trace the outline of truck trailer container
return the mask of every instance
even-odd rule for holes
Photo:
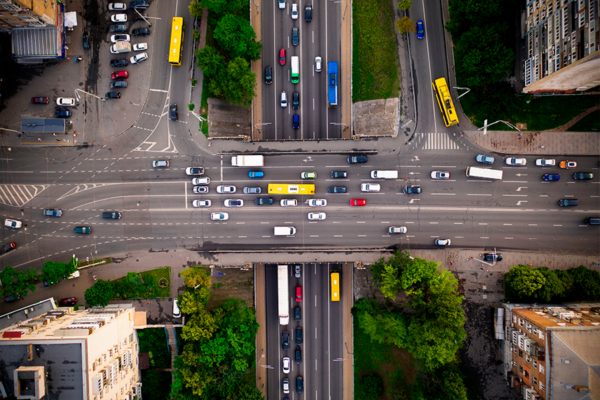
[[[264,157],[261,155],[251,155],[245,156],[240,155],[232,157],[231,162],[232,166],[249,167],[255,167],[264,165]]]
[[[278,307],[279,311],[280,325],[288,325],[289,321],[289,305],[288,282],[288,265],[278,265]]]

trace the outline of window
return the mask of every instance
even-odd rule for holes
[[[541,330],[539,331],[538,332],[538,338],[542,340],[544,340],[544,334]]]
[[[526,361],[527,362],[529,363],[531,360],[531,359],[528,354],[525,355]]]
[[[536,368],[538,367],[538,364],[536,360],[534,358],[533,363],[533,367]]]
[[[533,384],[536,385],[537,383],[537,379],[534,375],[533,380]]]
[[[133,334],[130,334],[129,337],[129,341],[130,343],[133,342]]]
[[[520,348],[518,351],[519,357],[523,357],[523,352]]]
[[[517,321],[517,319],[515,315],[513,315],[513,323],[516,323]]]
[[[523,366],[519,364],[519,371],[522,375],[523,373]]]
[[[513,346],[513,351],[516,355],[517,351],[517,347],[515,346]]]
[[[540,387],[541,391],[545,391],[545,386],[544,384],[540,382]]]
[[[539,372],[543,374],[545,370],[543,365],[541,364],[539,364]]]

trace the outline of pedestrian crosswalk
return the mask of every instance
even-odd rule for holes
[[[43,185],[20,185],[2,184],[0,187],[0,203],[11,206],[21,207],[30,201],[45,190],[49,186]]]
[[[417,133],[413,141],[413,149],[434,150],[457,150],[463,147],[457,142],[461,135],[445,133],[437,132],[439,133]]]

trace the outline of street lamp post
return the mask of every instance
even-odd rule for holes
[[[344,131],[349,128],[347,125],[341,123],[337,123],[331,122],[330,125],[341,126],[345,127],[343,128],[343,132]]]
[[[85,91],[81,89],[77,88],[76,90],[75,88],[75,96],[78,102],[82,100],[81,99],[78,93],[79,91],[83,93],[87,94],[103,101],[106,101],[106,99],[91,93]]]
[[[261,130],[258,127],[258,126],[271,125],[271,123],[261,123],[259,124],[255,124],[255,129],[259,132],[257,133],[261,134]]]

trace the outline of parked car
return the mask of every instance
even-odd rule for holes
[[[147,43],[138,43],[133,45],[133,51],[144,51],[148,49],[148,47]]]
[[[148,28],[144,27],[139,27],[141,28],[136,28],[132,30],[132,35],[135,36],[147,36],[150,34],[150,30]]]
[[[526,164],[526,159],[524,158],[518,158],[510,157],[512,158],[507,158],[505,161],[506,165],[515,166],[525,166]]]
[[[561,161],[559,165],[560,168],[565,169],[572,169],[577,167],[577,162],[573,161]]]
[[[245,194],[260,194],[262,191],[263,190],[259,187],[244,187],[243,192]]]
[[[138,1],[130,1],[130,5],[129,6],[130,8],[141,9],[145,9],[149,8],[150,4],[146,1],[142,1],[136,0]]]
[[[274,198],[270,197],[258,197],[257,199],[256,197],[255,204],[258,205],[270,205],[274,204]]]
[[[280,97],[280,104],[282,108],[286,108],[288,104],[287,101],[287,95],[285,91],[282,91]]]
[[[212,202],[210,201],[212,200],[193,200],[192,202],[192,206],[196,208],[203,207],[210,207]]]
[[[347,162],[350,164],[362,163],[366,163],[368,161],[368,157],[365,155],[353,155],[355,156],[351,156],[347,157]]]
[[[110,62],[110,66],[113,67],[124,67],[128,65],[128,61],[125,59],[112,59]]]
[[[118,80],[110,82],[110,88],[127,88],[127,82],[123,80]]]
[[[120,99],[120,92],[107,92],[105,96],[108,99]]]
[[[419,39],[423,39],[424,37],[424,24],[422,20],[418,20],[416,23],[416,28],[417,38]]]
[[[296,114],[294,115],[293,116],[292,125],[293,129],[299,129],[300,125],[300,116]]]
[[[74,106],[76,105],[75,100],[74,98],[65,98],[61,97],[56,100],[56,104],[59,106]]]
[[[431,179],[440,180],[445,180],[450,179],[450,173],[445,171],[432,171],[431,174]]]
[[[542,179],[545,181],[559,181],[561,176],[559,175],[561,174],[546,174],[542,176]]]
[[[141,12],[137,11],[133,13],[133,18],[134,22],[139,20],[143,20],[148,18],[148,15],[144,13],[139,13]]]
[[[310,212],[312,213],[308,213],[308,220],[315,220],[317,221],[326,219],[326,213],[322,212],[318,212],[314,213]]]
[[[242,207],[244,203],[244,201],[240,199],[226,199],[224,202],[224,206],[227,207]]]
[[[272,69],[270,66],[266,66],[265,69],[264,75],[265,83],[268,84],[272,84]]]
[[[578,206],[579,204],[579,203],[578,199],[560,199],[558,202],[559,206],[564,207],[574,206]]]
[[[72,306],[76,304],[77,302],[77,301],[76,297],[71,297],[67,298],[64,298],[59,300],[59,305],[62,306]]]
[[[175,318],[179,318],[181,317],[181,313],[180,309],[178,305],[178,299],[176,296],[173,300],[173,317]]]
[[[74,228],[74,232],[76,233],[85,234],[89,234],[92,232],[92,228],[88,226],[78,226]]]
[[[229,217],[228,213],[221,212],[223,213],[212,213],[211,216],[211,220],[224,221],[229,219]]]
[[[482,155],[477,155],[476,157],[476,161],[480,163],[487,164],[493,164],[495,160],[495,158],[490,156]]]
[[[451,245],[451,240],[449,239],[436,239],[435,242],[436,245],[441,246],[447,246]]]
[[[127,14],[112,14],[110,20],[111,18],[111,21],[116,23],[121,22],[126,22],[127,20]]]
[[[55,117],[58,118],[65,118],[70,117],[72,116],[72,112],[67,110],[56,110],[55,113]]]
[[[232,185],[218,185],[216,189],[217,193],[223,194],[234,193],[236,192],[236,187]]]
[[[9,243],[0,248],[0,254],[4,254],[15,249],[17,247],[15,242],[9,242]]]
[[[281,48],[279,51],[279,62],[282,66],[286,64],[286,52],[285,48]]]
[[[262,171],[258,171],[252,170],[254,171],[249,171],[248,175],[250,179],[251,178],[264,178],[264,172]]]
[[[156,160],[152,162],[152,166],[155,168],[168,168],[170,165],[170,161],[168,160]]]
[[[4,297],[4,301],[5,303],[9,303],[20,299],[21,297],[21,295],[17,293],[12,293],[14,294]]]
[[[347,187],[345,186],[329,186],[328,189],[328,193],[347,193]]]
[[[209,187],[207,186],[194,186],[193,189],[193,193],[200,194],[204,194],[209,193]]]
[[[128,78],[129,75],[127,71],[116,71],[111,74],[111,78],[114,80],[123,78],[124,79]]]
[[[62,210],[58,209],[44,209],[43,211],[43,215],[47,216],[60,217],[63,215]]]
[[[297,27],[293,27],[292,30],[291,35],[292,41],[292,45],[297,46],[299,45],[299,28]]]
[[[291,18],[294,20],[298,19],[298,14],[299,16],[298,9],[298,4],[296,3],[292,3],[291,8]]]
[[[5,219],[4,224],[4,226],[13,229],[19,229],[23,226],[22,221],[18,220],[10,219]]]
[[[202,167],[187,167],[186,170],[186,175],[191,176],[197,176],[204,175],[205,171],[206,170]]]
[[[556,164],[556,160],[554,159],[537,159],[536,161],[536,165],[544,167],[545,166],[555,166]]]
[[[594,176],[593,173],[582,172],[578,172],[573,174],[573,179],[578,180],[589,180],[593,179]]]
[[[297,206],[298,203],[296,199],[283,199],[280,201],[280,205],[283,207],[287,207],[292,206],[292,207]]]
[[[170,119],[174,121],[178,120],[178,118],[177,105],[175,104],[171,105],[170,105],[169,111],[170,109]]]
[[[127,9],[127,5],[124,3],[109,3],[108,6],[109,11],[123,11]]]
[[[502,261],[503,259],[502,255],[498,253],[494,254],[495,253],[484,253],[483,256],[483,260],[486,261],[494,261],[494,259],[497,261]]]
[[[111,36],[111,41],[113,44],[118,42],[120,41],[124,41],[129,42],[130,40],[130,35],[126,34],[117,34]]]
[[[350,201],[350,205],[353,206],[366,206],[366,199],[351,199]]]
[[[330,176],[333,179],[343,179],[348,177],[348,173],[345,171],[331,171]]]
[[[118,24],[116,25],[111,25],[110,29],[110,33],[123,33],[128,31],[128,29],[127,25],[123,24]]]
[[[312,21],[312,5],[310,4],[306,4],[305,7],[305,22],[307,22],[308,23]]]
[[[31,99],[31,103],[34,104],[48,104],[49,102],[49,98],[47,97],[32,97]]]
[[[140,53],[131,57],[130,60],[131,64],[138,64],[148,59],[148,54],[146,53]]]

